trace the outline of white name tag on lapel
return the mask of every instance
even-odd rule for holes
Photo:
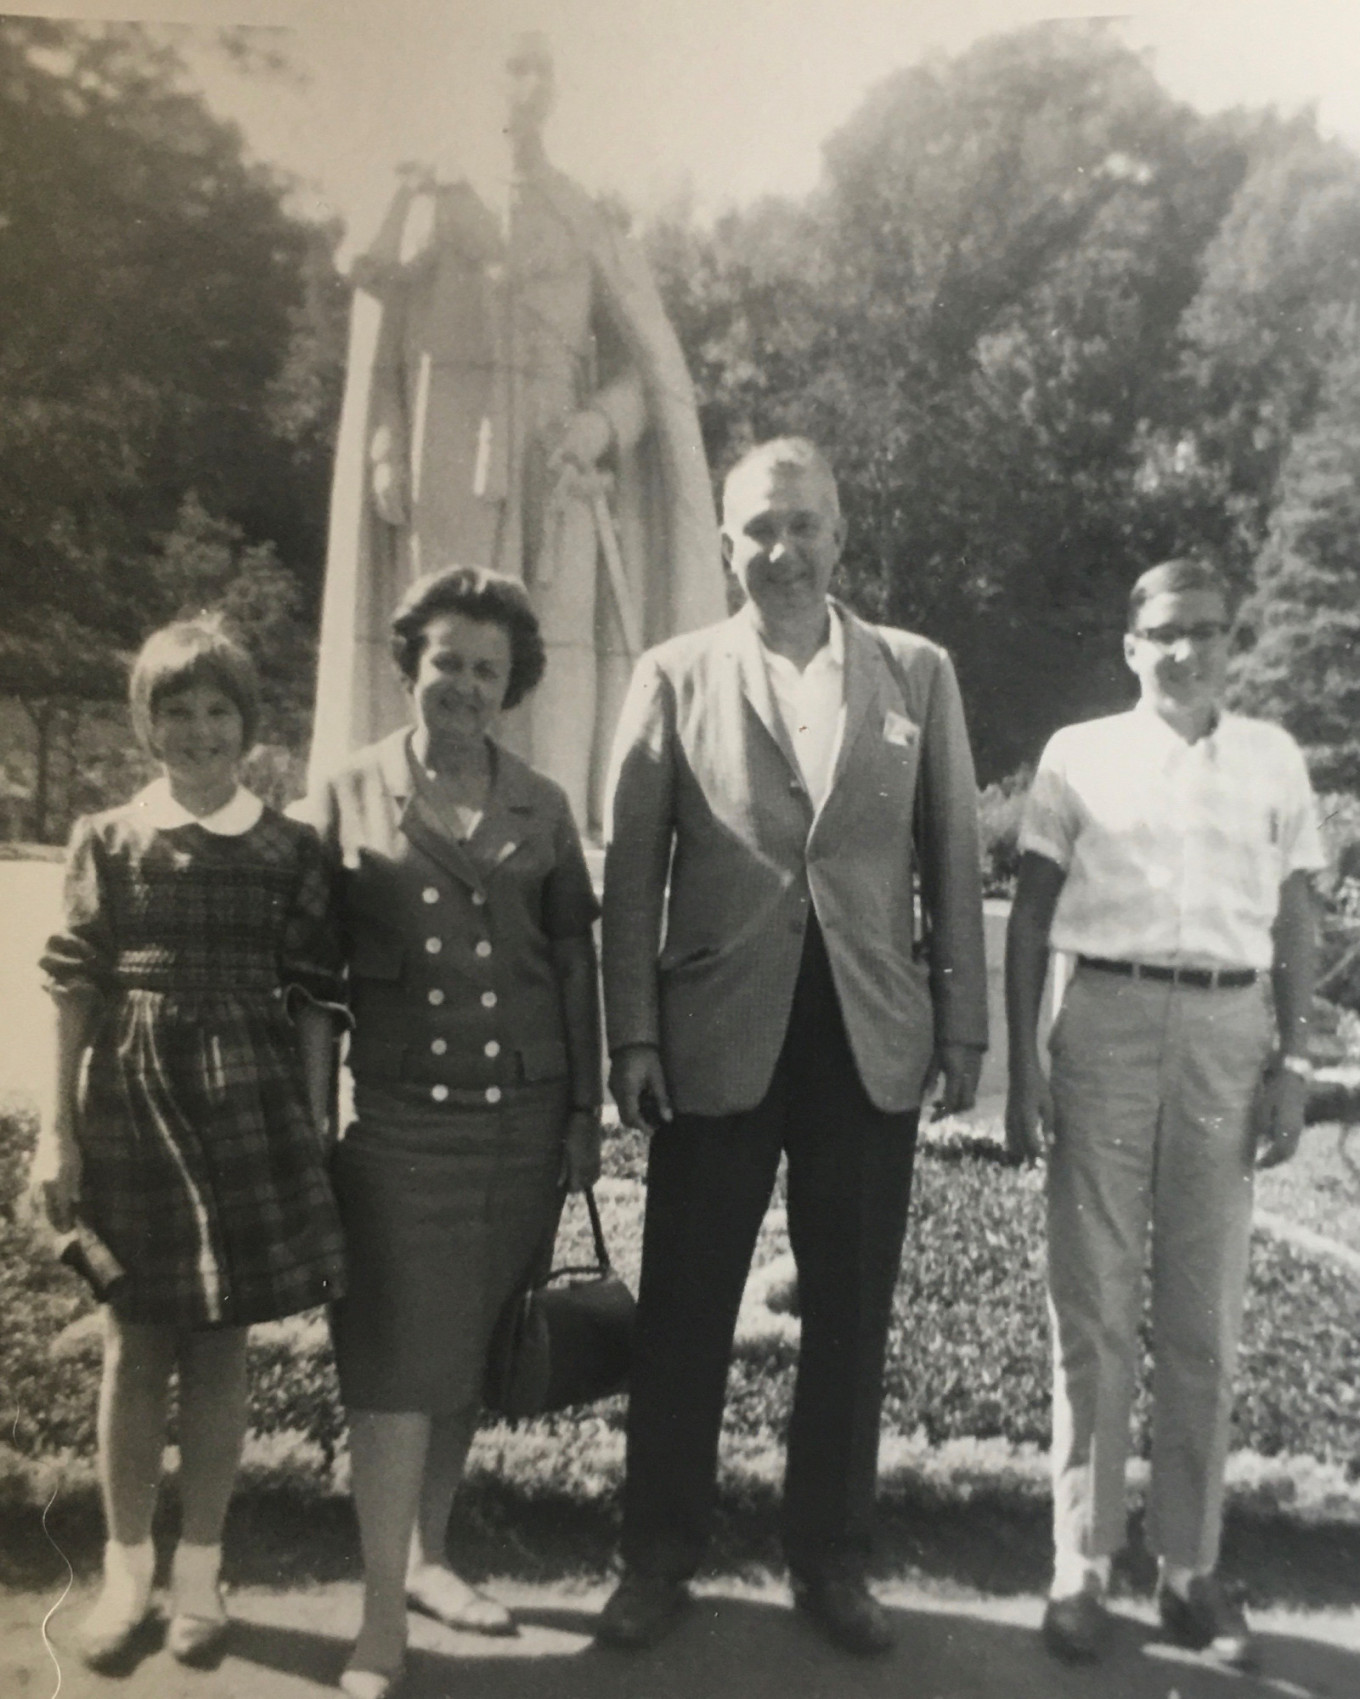
[[[891,710],[885,712],[883,735],[885,742],[902,747],[908,747],[919,737],[919,728],[910,718]]]

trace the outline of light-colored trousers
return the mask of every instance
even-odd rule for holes
[[[1232,990],[1202,990],[1077,968],[1050,1040],[1056,1127],[1048,1181],[1049,1294],[1054,1344],[1053,1453],[1054,1533],[1059,1562],[1109,1556],[1125,1543],[1124,1479],[1136,1374],[1148,1234],[1152,1231],[1153,1440],[1146,1534],[1150,1549],[1170,1564],[1207,1570],[1217,1563],[1234,1369],[1248,1265],[1252,1197],[1254,1106],[1273,1031],[1263,984]]]

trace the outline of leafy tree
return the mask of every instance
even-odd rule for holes
[[[261,735],[266,741],[306,744],[314,679],[314,646],[297,578],[282,568],[273,542],[247,545],[240,527],[209,515],[192,492],[182,505],[174,530],[165,538],[153,567],[160,605],[156,620],[217,615],[249,649],[260,675],[263,699]]]
[[[1284,724],[1303,744],[1316,785],[1325,790],[1360,791],[1360,313],[1349,320],[1344,353],[1327,376],[1314,424],[1294,438],[1286,457],[1264,547],[1255,566],[1255,589],[1242,614],[1251,645],[1235,664],[1234,701],[1243,708]]]
[[[1221,488],[1226,524],[1221,541],[1230,570],[1243,574],[1262,547],[1278,478],[1296,432],[1309,429],[1320,402],[1328,369],[1345,347],[1360,289],[1360,161],[1346,147],[1320,139],[1311,114],[1289,122],[1261,121],[1248,139],[1250,167],[1204,258],[1202,286],[1185,317],[1184,430],[1196,463],[1211,470]]]
[[[284,181],[245,160],[240,133],[209,115],[171,48],[143,28],[0,17],[0,592],[8,617],[0,654],[0,690],[23,699],[39,732],[38,766],[59,703],[97,698],[122,689],[118,655],[134,646],[164,606],[157,540],[174,532],[187,491],[251,545],[277,544],[276,569],[294,576],[309,603],[319,586],[324,499],[317,487],[337,381],[327,375],[333,296],[326,274],[336,233],[308,228],[286,213]],[[35,829],[47,830],[39,795]]]
[[[832,450],[851,524],[842,585],[861,610],[929,631],[956,652],[984,774],[1004,774],[1029,757],[1052,725],[1121,701],[1127,686],[1117,644],[1124,590],[1139,568],[1174,546],[1184,525],[1211,532],[1220,512],[1213,477],[1191,478],[1183,466],[1182,318],[1199,290],[1200,264],[1248,167],[1248,147],[1234,126],[1208,124],[1162,92],[1144,61],[1101,28],[1048,25],[985,41],[960,56],[892,74],[828,144],[825,186],[800,206],[767,206],[729,218],[703,237],[669,228],[652,241],[666,293],[697,375],[708,447],[720,456],[774,430],[804,429]]]
[[[303,790],[303,761],[309,739],[315,672],[314,628],[297,577],[283,569],[273,543],[247,544],[240,527],[210,516],[192,492],[183,504],[174,530],[164,539],[154,566],[160,609],[158,620],[214,615],[246,646],[256,665],[263,690],[260,746],[252,757],[247,779],[266,799],[282,806]]]

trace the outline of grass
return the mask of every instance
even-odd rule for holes
[[[1049,1559],[1043,1448],[1047,1445],[1049,1361],[1043,1298],[1041,1176],[1003,1167],[992,1143],[946,1128],[923,1147],[890,1344],[885,1402],[880,1563],[895,1574],[1004,1593],[1042,1589]],[[1257,1237],[1233,1444],[1266,1456],[1239,1455],[1226,1532],[1227,1563],[1260,1603],[1355,1605],[1360,1533],[1335,1485],[1360,1472],[1360,1368],[1354,1276]],[[0,1585],[61,1585],[51,1534],[83,1575],[97,1564],[101,1527],[90,1462],[98,1351],[93,1332],[54,1357],[53,1338],[92,1309],[74,1279],[39,1253],[11,1208],[32,1129],[21,1117],[0,1115],[0,1413],[7,1446],[0,1446]],[[315,1314],[254,1332],[252,1351],[252,1422],[244,1492],[236,1498],[229,1542],[232,1583],[277,1585],[358,1575],[340,1414],[323,1318]],[[478,1434],[455,1522],[453,1558],[470,1577],[513,1574],[527,1579],[605,1574],[616,1552],[626,1402],[619,1398],[591,1409],[514,1425],[490,1424]],[[787,1315],[743,1316],[731,1372],[711,1564],[722,1573],[754,1573],[780,1567],[778,1498],[797,1332]],[[608,1140],[600,1198],[610,1250],[622,1275],[637,1282],[645,1153],[641,1140],[622,1134]],[[558,1261],[588,1261],[585,1211],[573,1204],[564,1222]],[[757,1264],[770,1264],[787,1246],[778,1198],[757,1247]],[[1304,1160],[1330,1172],[1335,1140],[1321,1127],[1305,1135]],[[1151,1574],[1139,1549],[1137,1512],[1123,1583],[1145,1591]],[[173,1488],[162,1500],[157,1536],[166,1544],[177,1517]],[[1139,1448],[1145,1450],[1146,1374],[1138,1400]]]
[[[1360,1252],[1360,1125],[1326,1122],[1307,1128],[1298,1153],[1292,1161],[1258,1176],[1256,1193],[1259,1206]]]
[[[1044,1303],[1041,1175],[1006,1167],[986,1139],[927,1141],[918,1163],[910,1231],[895,1303],[885,1381],[884,1432],[933,1445],[966,1439],[1042,1449],[1048,1442],[1050,1361]],[[1360,1348],[1354,1275],[1258,1234],[1255,1243],[1232,1444],[1265,1456],[1310,1456],[1360,1477]],[[9,1323],[0,1335],[0,1418],[9,1447],[26,1459],[90,1455],[98,1346],[93,1334],[61,1356],[52,1352],[53,1339],[91,1308],[77,1282],[39,1250],[11,1207],[31,1130],[20,1118],[0,1119],[0,1301]],[[329,1475],[342,1449],[343,1428],[324,1326],[316,1315],[256,1331],[252,1351],[254,1448],[258,1461]],[[523,1486],[590,1500],[614,1489],[622,1465],[623,1399],[593,1409],[483,1433],[478,1455]],[[782,1316],[740,1331],[730,1376],[723,1446],[743,1480],[775,1472],[791,1401],[797,1330]],[[640,1139],[622,1133],[607,1141],[606,1174],[598,1193],[614,1264],[635,1287],[639,1263],[645,1154]],[[559,1240],[559,1262],[589,1261],[585,1211],[571,1205]],[[1320,1127],[1307,1134],[1300,1175],[1335,1174],[1334,1140]],[[766,1263],[787,1249],[779,1208],[767,1220],[756,1262]],[[1147,1364],[1136,1405],[1137,1451],[1147,1454]]]

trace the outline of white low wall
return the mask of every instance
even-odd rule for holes
[[[58,862],[36,861],[0,861],[0,1101],[18,1095],[32,1099],[47,1091],[52,1069],[53,1022],[50,1001],[42,990],[37,963],[47,938],[60,922],[62,867]]]

